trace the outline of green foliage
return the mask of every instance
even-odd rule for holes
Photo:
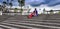
[[[10,0],[12,1],[14,0]]]
[[[13,11],[16,12],[16,10]]]
[[[17,8],[14,9],[17,10]]]
[[[18,0],[19,6],[21,3],[21,6],[24,6],[25,4],[25,0],[20,0],[22,1]]]
[[[14,12],[17,12],[17,8],[15,8]]]
[[[3,1],[3,4],[7,4],[7,2]]]
[[[0,6],[0,11],[1,9],[1,4]]]
[[[3,1],[3,4],[6,4],[7,5],[9,4],[10,6],[12,6],[12,2],[13,0],[12,0],[9,2],[9,0],[6,1]],[[8,2],[9,2],[9,3]]]
[[[25,5],[25,0],[20,0],[22,1],[18,0],[19,6],[21,6],[21,12],[20,10],[21,14],[23,10],[22,7],[23,6]]]
[[[20,12],[22,13],[23,9],[22,8]]]
[[[20,3],[20,0],[17,1]]]
[[[9,3],[10,6],[12,6],[12,3]]]
[[[10,0],[6,0],[8,1]]]
[[[53,10],[50,10],[50,12],[53,12]]]
[[[25,0],[22,0],[21,2],[21,6],[24,6],[25,4]]]
[[[57,13],[60,14],[60,11]]]
[[[0,6],[0,10],[1,12],[1,8]]]
[[[11,7],[10,8],[10,10],[13,4],[12,3],[13,0],[9,1],[10,0],[4,0],[3,3],[3,11],[5,11],[6,7],[5,9],[6,5]]]
[[[53,14],[53,10],[50,10],[50,14]]]

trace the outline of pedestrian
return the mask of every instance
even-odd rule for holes
[[[33,16],[38,16],[38,12],[36,8],[35,9],[33,12],[35,15]]]

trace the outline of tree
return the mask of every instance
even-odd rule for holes
[[[16,11],[18,8],[15,8]]]
[[[10,6],[10,10],[13,4],[12,3],[12,1],[14,0],[11,0],[9,4]]]
[[[9,4],[10,6],[10,10],[12,6],[12,5],[11,1]]]
[[[57,13],[60,14],[60,11]]]
[[[45,14],[45,7],[43,10],[43,14]]]
[[[12,3],[13,0],[11,0],[9,4],[10,4],[10,6],[14,5]]]
[[[10,3],[9,0],[7,0],[7,5],[10,6],[10,10],[13,4],[12,3],[13,0],[10,0]],[[9,9],[8,8],[8,10],[9,10]]]
[[[11,0],[9,3],[9,0],[4,0],[3,3],[4,6],[3,6],[5,9],[6,5],[9,6],[9,4],[11,9],[12,5],[12,1],[14,0]]]
[[[9,0],[7,0],[7,5],[13,6],[12,5],[12,1],[14,0],[10,0],[10,3]]]
[[[4,0],[3,3],[3,4],[7,4]]]
[[[50,10],[50,14],[53,14],[53,10]]]
[[[16,13],[18,8],[15,8],[14,12]]]
[[[7,2],[5,1],[3,1],[3,12],[7,11],[6,10],[6,7],[5,9]]]
[[[24,4],[25,2],[25,0],[18,0],[19,6],[21,6],[21,12],[20,10],[21,14],[23,10],[22,7],[22,6],[26,5]]]
[[[0,4],[0,12],[2,8]]]

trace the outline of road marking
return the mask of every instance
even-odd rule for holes
[[[20,27],[32,29],[39,29],[41,28],[36,28],[27,26],[19,25],[12,24],[2,23],[1,26],[3,24],[8,25]]]
[[[18,23],[21,24],[26,25],[37,26],[43,27],[54,28],[59,28],[60,29],[60,27],[53,26],[41,25],[35,24],[23,23]],[[20,25],[9,24],[9,25],[19,26]],[[3,24],[7,24],[9,23],[1,23]]]

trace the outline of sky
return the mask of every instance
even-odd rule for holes
[[[60,0],[26,0],[26,3],[28,3],[32,6],[36,6],[47,5],[48,7],[52,7],[58,5],[60,5]]]
[[[60,5],[60,0],[25,0],[25,4],[27,5],[28,4],[34,7],[40,6],[43,5],[47,5],[49,7],[53,7],[57,5]],[[18,6],[19,4],[17,0],[13,0],[12,4],[13,2],[13,6]],[[1,3],[5,0],[0,0],[0,4]]]
[[[13,6],[18,6],[19,4],[17,0],[13,0],[13,2],[12,0]],[[1,3],[4,1],[7,1],[5,0],[0,0],[0,4]],[[10,0],[9,1],[10,3]]]
[[[60,0],[25,0],[26,5],[30,5],[30,6],[43,9],[46,8],[46,10],[52,10],[50,9],[56,10],[60,10]]]
[[[25,5],[28,6],[33,9],[35,8],[39,9],[44,9],[45,8],[47,10],[52,10],[50,9],[56,10],[60,10],[60,0],[25,0]],[[17,0],[13,0],[12,4],[13,2],[13,6],[18,6],[19,4]],[[1,3],[5,0],[0,0],[0,4]],[[42,11],[43,10],[41,10],[41,11]]]

